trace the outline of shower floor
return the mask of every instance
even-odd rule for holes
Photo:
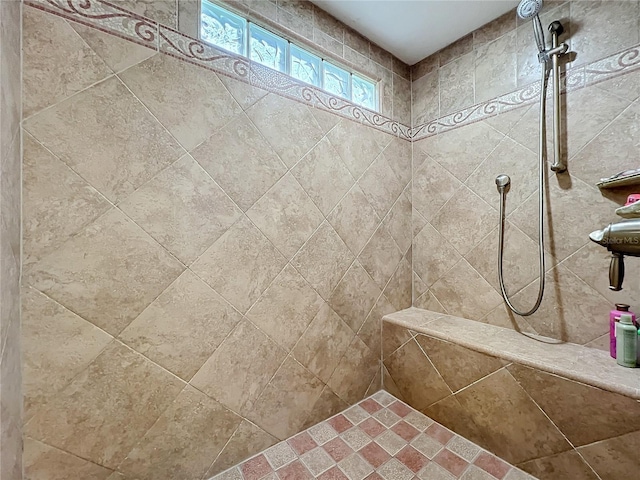
[[[211,480],[304,480],[311,479],[334,480],[454,480],[533,480],[533,477],[514,467],[413,409],[386,392],[380,391],[356,405],[262,452],[216,476]]]

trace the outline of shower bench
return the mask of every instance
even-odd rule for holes
[[[541,478],[595,478],[594,470],[603,478],[623,478],[620,474],[640,467],[640,369],[619,367],[607,352],[570,343],[559,343],[551,339],[526,335],[513,330],[417,308],[409,308],[383,317],[382,332],[383,380],[385,389],[415,408],[459,434],[477,443],[493,453]]]

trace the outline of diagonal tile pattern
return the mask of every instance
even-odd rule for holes
[[[438,479],[466,479],[501,480],[505,478],[533,479],[533,478],[472,443],[451,432],[384,391],[379,391],[350,409],[357,409],[363,413],[359,415],[350,415],[354,422],[345,426],[346,430],[334,427],[345,423],[346,417],[341,413],[305,431],[283,441],[248,460],[217,475],[210,480],[289,479],[391,480]],[[376,415],[388,418],[388,425],[371,430],[371,425]],[[414,427],[404,421],[403,417],[412,420]],[[395,431],[405,431],[405,436],[398,436]],[[412,434],[407,435],[410,427]]]

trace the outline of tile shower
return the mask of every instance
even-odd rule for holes
[[[382,316],[413,306],[600,349],[608,345],[606,314],[614,301],[638,302],[640,285],[629,280],[623,293],[609,292],[606,283],[607,253],[587,242],[588,232],[612,220],[622,197],[603,198],[593,184],[601,177],[634,166],[640,156],[639,2],[549,2],[542,21],[557,17],[569,26],[568,42],[577,55],[567,67],[564,123],[570,174],[550,181],[547,293],[541,311],[527,320],[507,315],[498,292],[494,263],[498,216],[494,176],[508,170],[515,183],[509,198],[506,262],[507,281],[517,302],[527,302],[535,289],[535,179],[536,111],[530,89],[537,76],[529,26],[506,15],[410,68],[307,2],[228,2],[241,13],[264,22],[381,82],[381,116],[299,86],[193,41],[194,1],[88,2],[88,13],[76,1],[28,0],[22,9],[22,127],[23,158],[22,331],[25,479],[207,479],[344,410],[383,388],[402,399],[403,383],[381,362]],[[599,463],[586,464],[582,458],[508,458],[539,478],[564,478],[576,470],[585,478],[614,478],[610,457],[640,447],[638,432],[612,430],[602,439],[612,446],[597,452]],[[527,371],[501,370],[505,383],[516,384]],[[599,23],[614,24],[616,35],[604,37]],[[463,435],[445,417],[433,418]],[[545,410],[533,401],[537,415]]]

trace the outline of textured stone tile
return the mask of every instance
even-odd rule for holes
[[[118,342],[114,340],[82,374],[77,376],[56,398],[39,411],[26,426],[25,433],[35,439],[45,439],[51,445],[113,469],[120,463],[182,390],[184,383],[169,373]],[[138,387],[142,384],[146,385],[143,390]]]
[[[411,247],[412,238],[411,227],[411,219],[412,205],[410,200],[412,192],[408,189],[401,195],[400,195],[384,220],[384,224],[403,254]]]
[[[299,431],[315,402],[319,397],[322,391],[323,384],[315,377],[297,362],[289,357],[285,361],[274,377],[256,402],[252,411],[248,414],[248,418],[279,439],[284,439]]]
[[[498,213],[488,204],[466,187],[461,187],[451,199],[440,210],[431,223],[462,255],[466,254],[486,236],[498,224],[499,218]]]
[[[298,183],[291,175],[287,174],[247,212],[248,216],[287,258],[292,258],[300,248],[309,238],[322,221],[323,217],[310,198]]]
[[[353,450],[340,438],[335,438],[327,443],[323,446],[324,450],[328,453],[335,462],[339,462],[353,453]]]
[[[372,380],[379,368],[379,352],[372,350],[356,336],[351,343],[332,375],[327,384],[340,397],[348,403],[354,403],[365,395]]]
[[[309,434],[305,431],[287,440],[287,442],[294,450],[299,456],[317,447],[317,443],[313,440]]]
[[[343,119],[338,125],[329,132],[328,138],[341,157],[352,174],[357,180],[364,172],[384,148],[388,145],[391,140],[390,136],[375,129],[363,126],[349,120]]]
[[[290,464],[284,467],[278,471],[278,478],[281,480],[311,480],[314,478],[307,469],[301,462],[296,460]]]
[[[406,442],[400,437],[396,434],[390,430],[388,430],[380,435],[375,439],[375,443],[382,447],[389,455],[394,456],[406,445]]]
[[[259,100],[269,93],[267,91],[244,82],[224,75],[220,75],[219,79],[240,106],[245,110],[252,106]]]
[[[119,336],[123,342],[188,382],[242,318],[240,314],[236,311],[214,291],[191,272],[185,271],[178,279],[143,311]]]
[[[336,414],[344,410],[349,406],[346,402],[336,395],[330,387],[325,385],[320,396],[313,406],[312,410],[305,420],[303,427],[304,428],[317,424]]]
[[[365,446],[370,443],[371,439],[367,434],[358,427],[354,427],[341,435],[341,438],[353,449],[357,451],[361,449]]]
[[[25,438],[24,443],[24,476],[28,479],[34,479],[45,478],[48,480],[65,480],[69,478],[82,478],[88,480],[104,480],[110,477],[112,471],[108,469],[38,441],[29,438]]]
[[[419,435],[411,442],[411,446],[420,452],[428,458],[431,459],[444,447],[440,442],[428,435],[423,433]]]
[[[307,106],[274,94],[269,94],[258,102],[247,111],[248,116],[261,132],[287,166],[292,167],[322,138],[323,132]],[[293,142],[289,140],[293,138],[297,140]]]
[[[144,185],[119,205],[122,210],[156,240],[185,264],[189,265],[198,257],[238,219],[242,212],[198,164],[189,156],[185,156]]]
[[[138,63],[143,61],[156,54],[156,51],[144,46],[125,40],[114,35],[104,33],[94,28],[70,21],[69,24],[76,32],[91,48],[113,72],[118,73]]]
[[[380,226],[358,257],[362,266],[376,283],[380,288],[384,288],[396,269],[403,256],[393,238],[384,226]]]
[[[332,293],[354,260],[353,255],[329,223],[323,222],[318,229],[305,244],[291,262],[292,264],[325,300],[329,300]]]
[[[177,24],[177,16],[176,3],[172,0],[120,0],[118,5],[127,10],[132,11],[147,18],[149,18],[161,24],[176,28]]]
[[[374,233],[380,221],[375,211],[366,198],[359,186],[355,185],[345,196],[327,218],[332,225],[343,240],[351,250],[354,255],[359,254],[362,249]]]
[[[327,138],[325,137],[314,146],[292,170],[293,174],[323,214],[328,215],[336,205],[355,183],[354,179],[336,151]]]
[[[478,320],[488,313],[501,303],[502,297],[479,273],[472,268],[466,260],[462,259],[443,277],[432,286],[431,292],[449,314],[471,319]]]
[[[381,292],[380,288],[376,284],[356,260],[350,268],[340,282],[334,291],[328,303],[337,314],[349,325],[354,332],[358,332],[365,320],[367,315],[375,303]]]
[[[143,231],[120,212],[114,209],[101,217],[33,267],[24,280],[77,314],[110,333],[118,334],[182,272],[183,267]],[[113,262],[119,256],[125,256],[127,261]]]
[[[353,332],[328,305],[324,304],[315,317],[292,352],[295,358],[324,382],[328,381],[353,339]]]
[[[456,455],[452,452],[445,448],[438,453],[434,458],[433,461],[437,463],[443,467],[457,477],[467,468],[468,463],[462,458]]]
[[[271,446],[278,441],[275,438],[260,428],[248,421],[243,419],[238,428],[205,474],[205,478],[209,478],[214,475],[236,464],[240,461],[258,453]]]
[[[393,306],[395,311],[405,309],[412,306],[412,282],[411,257],[409,254],[409,258],[405,257],[400,261],[397,268],[391,277],[383,293]]]
[[[430,462],[417,476],[422,480],[452,480],[456,478],[450,473],[445,469],[434,462]]]
[[[357,454],[353,454],[339,463],[340,468],[345,472],[349,480],[361,480],[374,471],[370,464]]]
[[[164,54],[159,54],[127,70],[119,75],[122,80],[180,143],[184,148],[190,151],[209,137],[218,129],[226,124],[236,115],[241,112],[241,108],[214,74],[210,71]]]
[[[195,149],[190,152],[196,160],[243,210],[247,210],[285,174],[286,167],[266,141],[245,115],[241,114],[234,120],[221,129]]]
[[[305,330],[319,310],[323,303],[322,299],[293,267],[287,266],[276,278],[261,297],[247,313],[247,317],[285,349],[290,351],[303,334]]]
[[[462,480],[494,480],[495,477],[491,475],[483,470],[473,465],[470,465],[460,478]]]
[[[381,218],[384,217],[400,195],[403,190],[403,185],[396,176],[384,155],[377,157],[362,176],[358,183],[368,200]]]
[[[300,457],[301,460],[310,472],[317,478],[322,473],[326,471],[335,465],[333,459],[320,447],[311,451]]]
[[[44,295],[29,287],[24,287],[21,292],[22,308],[22,340],[24,415],[28,419],[43,405],[62,389],[79,373],[86,368],[113,338],[90,323],[75,315]]]
[[[593,480],[598,478],[593,471],[576,451],[572,450],[555,455],[541,458],[529,461],[519,465],[519,467],[538,478],[560,479],[567,478],[578,478],[588,480]],[[609,478],[605,473],[602,478]]]
[[[395,312],[397,309],[388,301],[384,295],[381,295],[358,332],[358,336],[374,351],[380,351],[382,342],[381,339],[381,324],[383,316]]]
[[[440,115],[446,115],[457,111],[474,103],[474,77],[475,57],[473,53],[468,53],[445,65],[439,69],[440,101]]]
[[[277,469],[289,463],[298,458],[297,454],[294,452],[287,442],[281,442],[276,445],[270,448],[263,453],[273,468]]]
[[[278,346],[259,330],[244,319],[204,364],[190,382],[195,387],[212,397],[234,411],[244,414],[250,409],[284,359],[286,354]]]
[[[480,448],[471,442],[460,436],[456,435],[455,437],[450,440],[447,444],[447,448],[461,457],[467,461],[471,463],[476,456],[477,456],[480,451]]]
[[[205,395],[189,386],[187,386],[130,453],[118,469],[134,478],[147,479],[171,479],[188,477],[192,478],[201,477],[207,470],[214,459],[234,433],[242,419]]]
[[[321,446],[338,435],[336,431],[326,422],[322,422],[316,425],[315,425],[308,429],[309,433],[316,443]]]
[[[25,124],[25,128],[48,149],[102,193],[113,202],[121,200],[181,156],[185,152],[161,125],[117,78],[110,78],[29,119]],[[94,115],[95,110],[102,113],[98,116]]]
[[[426,287],[430,287],[445,275],[460,259],[460,255],[453,246],[449,243],[447,238],[443,235],[430,224],[426,224],[424,228],[418,233],[414,239],[413,254],[413,269],[424,283]]]
[[[46,107],[53,105],[107,77],[111,72],[99,56],[82,40],[65,20],[32,8],[24,9],[23,20],[23,115],[25,119]],[[55,45],[55,49],[47,49],[41,47],[48,44]],[[46,90],[40,87],[47,84]]]
[[[388,409],[381,409],[373,414],[373,417],[388,428],[390,428],[399,422],[402,419],[396,414]],[[394,432],[399,435],[401,435],[398,432]]]
[[[461,183],[457,178],[441,165],[427,156],[425,160],[416,170],[413,177],[412,204],[415,209],[427,220],[432,220],[437,213],[454,194],[460,187]]]
[[[501,368],[504,364],[500,359],[471,350],[455,344],[443,341],[424,335],[417,335],[415,338],[452,391],[455,392]]]
[[[265,455],[259,455],[255,457],[248,460],[239,466],[240,469],[244,478],[247,479],[256,480],[262,478],[268,474],[273,472],[273,470],[264,456]]]
[[[640,405],[636,400],[579,383],[513,363],[508,369],[520,384],[544,411],[575,447],[640,430]]]
[[[252,222],[243,216],[239,221],[230,228],[195,262],[190,266],[192,270],[240,311],[244,313],[251,307],[286,264],[286,260]]]
[[[483,452],[475,459],[474,464],[492,475],[497,478],[501,479],[507,474],[511,467],[510,465],[504,462],[497,457],[486,452]]]
[[[422,124],[426,123],[439,117],[440,110],[439,107],[439,72],[436,70],[421,77],[413,81],[411,86],[412,94],[412,125],[416,126]]]
[[[473,418],[479,428],[480,436],[478,443],[511,463],[519,463],[538,457],[550,455],[568,450],[570,446],[555,426],[551,423],[506,370],[500,370],[457,394],[456,397]],[[507,411],[512,412],[508,417],[503,414]],[[536,443],[530,440],[537,438]]]
[[[515,90],[516,86],[517,61],[516,54],[516,32],[512,31],[497,39],[475,49],[475,99],[476,103],[488,100],[507,92]]]
[[[23,198],[22,203],[23,221],[23,261],[26,268],[55,249],[60,243],[65,241],[110,208],[110,204],[93,188],[67,166],[48,152],[29,135],[25,133],[23,137]]]
[[[415,408],[421,410],[438,401],[450,394],[450,390],[414,340],[411,340],[386,359],[384,363],[404,399]],[[419,383],[414,380],[420,378]]]
[[[357,425],[358,424],[369,418],[369,414],[362,408],[358,405],[355,405],[344,412],[345,417],[353,423]]]

